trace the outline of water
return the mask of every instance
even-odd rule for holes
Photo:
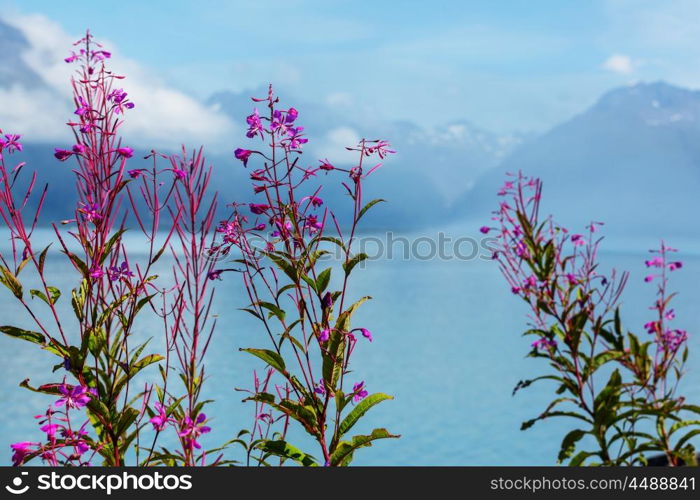
[[[551,398],[551,386],[534,386],[511,397],[512,388],[519,380],[536,376],[546,369],[541,361],[525,358],[531,339],[520,337],[526,323],[524,306],[507,289],[494,262],[478,260],[468,261],[377,260],[353,276],[357,295],[371,294],[375,299],[361,308],[353,324],[370,328],[376,340],[371,344],[362,342],[355,357],[353,377],[365,381],[369,390],[394,394],[396,399],[380,405],[370,412],[357,432],[381,426],[403,436],[398,440],[379,441],[373,448],[357,451],[355,464],[364,465],[554,465],[560,440],[571,423],[563,420],[540,422],[528,431],[519,431],[520,423],[537,415]],[[236,309],[246,300],[235,276],[230,273],[217,289],[216,310],[219,316],[219,327],[208,360],[208,395],[217,401],[208,408],[214,430],[201,441],[210,448],[230,438],[250,424],[252,408],[241,403],[242,395],[233,388],[251,386],[251,369],[261,366],[250,356],[237,350],[241,347],[264,346],[265,336],[251,316]],[[1,391],[0,414],[0,463],[10,464],[9,443],[42,438],[32,417],[43,412],[52,398],[19,388],[16,384],[29,377],[34,385],[59,379],[48,377],[56,358],[26,343],[2,336],[0,340]],[[700,257],[681,254],[686,266],[673,276],[673,288],[681,292],[676,302],[677,324],[691,331],[689,368],[683,391],[694,403],[700,401],[700,335],[700,316],[695,313],[700,297]],[[624,300],[623,319],[628,327],[639,332],[650,316],[648,306],[653,299],[653,287],[642,282],[644,254],[617,252],[602,255],[603,264],[633,271]],[[28,325],[8,292],[0,291],[0,323]],[[63,305],[67,307],[66,295],[74,283],[66,265],[56,265],[53,284],[64,290]],[[318,455],[313,447],[299,433],[291,433],[289,441]],[[142,335],[153,335],[154,329],[145,325]],[[241,458],[237,451],[230,456]]]

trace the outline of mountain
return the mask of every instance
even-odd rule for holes
[[[320,159],[327,158],[336,165],[349,166],[355,161],[344,148],[352,145],[362,137],[389,140],[398,153],[387,159],[365,185],[364,199],[384,198],[389,202],[369,212],[362,223],[366,229],[414,230],[439,224],[449,219],[453,203],[469,190],[480,175],[494,167],[523,140],[519,136],[502,137],[484,130],[464,120],[432,127],[422,126],[408,121],[390,122],[372,117],[372,113],[357,112],[352,105],[342,106],[313,98],[305,100],[286,95],[281,89],[282,105],[294,105],[300,113],[299,123],[304,126],[310,141],[305,147],[304,161],[307,167],[316,167]],[[0,103],[5,110],[0,128],[14,132],[20,127],[25,151],[12,159],[27,162],[26,170],[39,172],[38,183],[51,185],[41,223],[68,218],[74,207],[72,162],[60,163],[53,156],[53,148],[67,146],[60,140],[47,144],[32,139],[33,122],[17,123],[23,112],[22,103],[18,103],[19,112],[12,105],[11,97],[6,97],[7,101]],[[0,19],[0,90],[21,90],[20,94],[31,100],[35,89],[49,102],[60,102],[65,99],[25,62],[24,55],[34,47],[21,31]],[[233,201],[248,202],[254,199],[247,170],[232,155],[235,147],[260,147],[242,135],[238,138],[232,137],[229,154],[207,155],[214,168],[214,184],[221,192],[222,206]],[[255,105],[249,97],[265,97],[268,88],[263,86],[244,93],[222,91],[211,96],[205,104],[215,107],[241,126]],[[351,207],[337,175],[325,188],[322,195],[328,206],[337,207],[339,217],[348,217]],[[65,127],[62,109],[58,110],[43,127]],[[130,163],[130,168],[143,167],[141,158],[147,151],[138,151]],[[163,152],[168,152],[158,144],[149,145]],[[318,180],[325,179],[321,172]]]
[[[481,129],[464,120],[428,128],[407,121],[395,122],[359,122],[323,103],[291,99],[282,95],[282,106],[293,106],[300,111],[298,123],[304,126],[311,141],[305,146],[307,166],[318,165],[317,160],[327,157],[332,163],[347,166],[352,160],[344,149],[362,136],[368,139],[387,139],[398,153],[385,160],[385,165],[374,173],[365,185],[365,199],[383,198],[389,202],[369,212],[364,220],[365,227],[375,229],[411,230],[438,224],[449,218],[452,211],[452,204],[471,188],[475,180],[483,173],[494,167],[523,141],[521,136],[501,136]],[[261,87],[244,94],[225,91],[214,94],[207,102],[240,123],[255,107],[249,96],[264,97],[268,89]],[[344,198],[344,190],[337,186],[324,192],[334,206],[350,206],[338,197]],[[259,147],[256,142],[251,142],[252,147]]]
[[[43,86],[43,82],[40,76],[35,73],[24,61],[22,57],[23,52],[29,48],[29,43],[21,32],[12,26],[3,22],[0,18],[0,47],[2,47],[2,53],[0,56],[0,87],[11,87],[16,85],[28,88],[35,88]]]
[[[700,226],[697,216],[700,210],[700,92],[676,87],[663,82],[639,84],[610,91],[588,110],[518,148],[495,169],[482,176],[471,191],[462,197],[455,207],[462,215],[480,216],[485,220],[497,204],[496,192],[505,179],[505,173],[522,170],[525,174],[542,178],[544,183],[543,208],[547,213],[553,213],[560,222],[580,228],[592,220],[605,221],[609,232],[631,236],[652,235],[657,238],[672,236],[690,237],[697,235]]]

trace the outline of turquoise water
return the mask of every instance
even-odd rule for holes
[[[380,442],[374,448],[358,451],[355,464],[365,465],[554,465],[561,437],[569,427],[565,420],[540,423],[522,433],[519,423],[535,416],[551,398],[550,386],[535,386],[511,397],[512,388],[519,380],[540,374],[546,368],[537,360],[525,358],[531,341],[518,335],[525,328],[526,312],[522,304],[508,291],[493,261],[397,260],[370,261],[366,269],[354,275],[356,295],[371,294],[375,299],[361,309],[354,324],[370,327],[376,341],[362,344],[355,356],[354,377],[365,381],[370,392],[381,391],[397,397],[370,411],[360,431],[382,426],[402,435],[402,439]],[[210,448],[230,438],[251,422],[252,408],[241,403],[242,396],[234,388],[251,386],[251,370],[261,365],[238,348],[264,345],[265,337],[251,316],[236,309],[246,300],[234,274],[229,274],[217,289],[215,308],[220,324],[208,360],[208,396],[217,400],[207,410],[214,431],[201,441]],[[34,385],[54,380],[47,377],[55,358],[29,344],[2,336],[0,343],[0,464],[10,463],[9,443],[42,438],[32,417],[43,412],[52,399],[17,387],[18,382],[29,377]],[[673,288],[681,292],[676,302],[677,324],[690,332],[691,358],[683,392],[697,403],[700,399],[700,316],[696,313],[700,298],[700,257],[680,254],[687,265],[673,276]],[[603,253],[603,264],[633,271],[624,299],[623,318],[627,327],[638,331],[651,314],[647,307],[653,299],[654,289],[642,282],[644,253]],[[0,323],[29,326],[7,292],[0,293]],[[53,283],[67,293],[74,283],[61,259],[57,256]],[[301,447],[308,445],[304,437],[292,432],[288,440]],[[144,324],[142,335],[152,335],[155,330]],[[238,451],[231,453],[232,458],[241,458]]]

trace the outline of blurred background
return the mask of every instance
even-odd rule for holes
[[[645,252],[664,238],[687,264],[672,284],[679,290],[678,319],[690,333],[691,358],[685,393],[700,397],[700,355],[698,305],[700,182],[700,90],[700,4],[693,1],[600,0],[588,2],[467,1],[405,2],[333,1],[203,2],[165,1],[104,3],[0,0],[0,129],[23,135],[24,159],[50,186],[45,222],[67,218],[75,204],[70,166],[53,158],[53,148],[73,144],[66,123],[74,111],[69,80],[73,68],[62,61],[87,27],[112,52],[111,67],[128,78],[122,84],[136,105],[123,128],[125,142],[139,151],[174,151],[182,144],[206,147],[224,201],[251,199],[247,172],[233,156],[233,149],[252,144],[245,136],[245,119],[271,82],[285,105],[297,107],[309,138],[304,161],[311,167],[326,158],[335,164],[352,165],[345,148],[363,138],[389,140],[398,152],[369,180],[367,196],[389,200],[369,213],[364,226],[375,235],[389,230],[407,237],[480,237],[477,228],[488,223],[506,172],[521,170],[544,180],[544,209],[577,230],[592,220],[606,222],[603,265],[633,271],[625,298],[626,326],[638,331],[648,319],[655,291],[641,282]],[[526,327],[525,313],[489,260],[385,259],[370,263],[358,284],[358,294],[371,293],[376,300],[362,312],[362,319],[375,333],[376,342],[364,348],[357,368],[372,389],[396,394],[396,401],[376,410],[375,419],[405,437],[357,455],[358,463],[424,465],[552,464],[565,423],[519,431],[519,422],[531,418],[549,399],[548,387],[532,388],[512,398],[511,387],[544,367],[524,358],[530,342],[518,336]],[[212,393],[220,406],[211,439],[233,435],[251,417],[232,387],[244,385],[253,364],[236,351],[260,338],[253,324],[230,305],[242,302],[241,288],[230,279],[218,299],[224,327],[211,361]],[[39,438],[31,417],[45,408],[46,399],[16,387],[23,378],[42,375],[47,362],[19,342],[0,338],[0,441],[0,462],[9,463],[9,442]],[[12,301],[0,295],[0,322],[15,321]],[[333,190],[324,198],[329,205],[346,204]],[[66,290],[76,285],[68,274],[58,279]]]

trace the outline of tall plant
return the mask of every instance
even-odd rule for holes
[[[28,314],[35,331],[13,326],[0,326],[3,333],[33,343],[61,359],[54,369],[59,380],[33,388],[26,379],[21,385],[27,389],[59,397],[39,420],[45,441],[12,444],[14,465],[39,457],[51,465],[84,465],[98,459],[105,465],[124,466],[132,449],[137,463],[164,462],[164,454],[153,454],[159,432],[172,421],[183,449],[167,460],[194,465],[198,436],[207,430],[199,396],[203,375],[202,360],[211,331],[206,332],[211,296],[207,285],[210,266],[204,258],[216,201],[207,206],[204,195],[211,173],[205,168],[201,150],[190,158],[171,157],[166,169],[158,167],[158,153],[151,153],[152,167],[129,168],[135,150],[123,143],[119,132],[126,115],[136,106],[117,84],[123,77],[110,72],[105,61],[112,56],[87,33],[65,62],[80,64],[72,80],[75,107],[74,120],[68,123],[76,139],[71,149],[56,148],[55,157],[62,162],[73,160],[78,203],[72,216],[63,222],[66,232],[53,223],[53,231],[61,251],[77,274],[79,284],[71,293],[72,318],[57,304],[63,293],[51,283],[47,260],[50,248],[36,249],[32,239],[47,191],[42,190],[35,212],[27,219],[26,210],[38,177],[34,173],[23,196],[16,182],[22,164],[9,171],[5,158],[21,148],[18,135],[7,135],[0,145],[4,154],[0,162],[0,213],[10,233],[12,256],[0,255],[0,279]],[[164,323],[166,354],[146,354],[147,344],[138,334],[137,318],[159,311]],[[176,256],[173,272],[176,286],[168,291],[160,288],[154,266],[169,246]],[[174,355],[178,358],[186,395],[173,399],[167,392],[166,383]],[[123,238],[129,222],[138,226],[147,244],[145,255],[129,251]],[[150,382],[135,388],[133,380],[143,369],[158,363],[164,382],[156,389]],[[41,286],[26,293],[19,272],[31,267]],[[151,424],[157,432],[149,450],[141,432]],[[170,216],[169,227],[160,235],[162,215]],[[155,298],[160,297],[165,305],[158,308]],[[48,321],[40,305],[49,310]],[[145,462],[139,457],[146,448]],[[84,414],[88,419],[78,426]]]
[[[248,400],[256,404],[256,422],[252,444],[261,453],[254,457],[265,464],[272,455],[306,465],[342,466],[350,464],[356,451],[380,439],[399,437],[382,428],[374,429],[371,433],[351,436],[351,431],[370,408],[391,397],[382,393],[370,394],[368,385],[351,371],[351,361],[361,347],[361,341],[372,342],[372,333],[366,328],[352,325],[353,315],[370,296],[353,301],[350,278],[368,255],[354,252],[354,242],[360,220],[379,200],[363,201],[363,183],[380,165],[373,162],[393,152],[385,141],[361,141],[357,146],[346,148],[357,153],[357,165],[348,169],[336,167],[325,159],[315,168],[307,167],[302,159],[302,146],[307,142],[295,108],[282,109],[271,87],[266,98],[253,100],[265,104],[266,110],[255,110],[247,119],[247,138],[263,140],[263,149],[236,149],[235,156],[244,164],[259,163],[250,176],[259,202],[235,206],[232,216],[221,223],[218,229],[222,237],[218,251],[226,252],[235,248],[237,268],[250,300],[245,310],[258,320],[267,337],[267,346],[243,349],[264,361],[270,370],[262,381],[256,376],[255,390]],[[351,220],[341,222],[321,198],[322,185],[313,185],[319,174],[339,174],[353,208]],[[285,441],[289,425],[298,425],[318,443],[319,459]],[[329,248],[339,249],[340,258],[336,263],[326,258]],[[271,436],[268,429],[275,421],[281,427]]]
[[[524,333],[535,337],[529,356],[546,360],[550,369],[538,378],[519,382],[514,392],[545,379],[556,384],[556,398],[535,418],[522,424],[525,430],[538,421],[556,417],[572,419],[578,425],[563,438],[558,458],[559,462],[570,459],[569,464],[598,463],[608,465],[647,463],[649,452],[664,453],[669,464],[696,463],[691,439],[700,433],[697,420],[684,420],[685,415],[700,414],[700,407],[688,404],[676,393],[688,354],[685,331],[669,326],[675,315],[670,303],[675,294],[667,293],[668,273],[681,268],[683,263],[668,258],[673,250],[664,245],[645,265],[658,271],[644,280],[658,282],[657,299],[652,308],[657,315],[644,326],[651,338],[647,340],[623,329],[619,299],[628,280],[628,273],[605,275],[599,271],[598,252],[602,239],[596,235],[602,223],[590,223],[585,234],[572,233],[549,217],[540,216],[542,181],[519,174],[507,181],[498,194],[504,198],[494,216],[496,227],[482,226],[482,233],[497,232],[498,243],[494,255],[513,293],[521,298],[530,308],[531,327]],[[593,448],[578,450],[579,442],[586,437]]]

